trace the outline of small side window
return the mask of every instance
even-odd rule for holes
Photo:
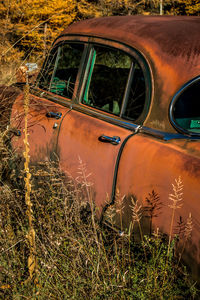
[[[108,48],[101,46],[94,46],[91,52],[90,63],[83,95],[82,103],[84,104],[126,119],[135,120],[139,118],[143,111],[146,97],[145,88],[145,81],[143,72],[141,67],[135,60],[134,58],[117,49]]]
[[[173,107],[172,112],[172,116],[174,123],[178,130],[179,129],[185,132],[196,134],[200,134],[200,78],[199,80],[195,80],[186,86],[181,92],[181,93],[176,96],[172,104]]]
[[[38,86],[43,89],[62,96],[72,99],[72,97],[79,68],[82,56],[84,46],[81,44],[63,44],[51,53],[47,62],[41,73],[39,82]]]

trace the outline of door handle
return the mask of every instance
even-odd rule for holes
[[[21,131],[20,130],[15,128],[12,128],[8,131],[14,134],[16,136],[20,137],[21,135]]]
[[[107,143],[112,143],[110,144],[116,145],[120,144],[121,140],[120,137],[116,136],[111,137],[109,136],[103,135],[99,137],[99,141]]]
[[[60,119],[62,117],[62,113],[56,112],[47,112],[46,115],[46,117],[51,118]]]

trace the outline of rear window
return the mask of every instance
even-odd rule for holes
[[[46,63],[46,64],[40,74],[38,86],[42,89],[49,91],[52,93],[71,99],[72,99],[78,72],[81,61],[84,46],[83,44],[69,43],[65,43],[56,48],[52,50]]]
[[[173,125],[178,129],[186,133],[195,134],[200,134],[200,78],[197,78],[188,84],[177,94],[172,102],[172,117]]]

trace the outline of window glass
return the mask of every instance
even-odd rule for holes
[[[180,127],[190,132],[196,133],[200,133],[200,81],[194,83],[185,89],[178,98],[175,103],[173,109],[173,115],[175,123]]]
[[[83,98],[82,102],[87,105],[109,112],[116,115],[120,114],[123,98],[130,69],[131,65],[131,60],[129,56],[125,54],[120,51],[107,48],[99,47],[95,47],[93,50],[93,54],[90,63],[90,68]]]
[[[83,45],[79,44],[63,44],[51,53],[44,69],[43,68],[43,73],[40,77],[39,86],[41,88],[62,96],[67,97],[71,99],[73,94],[74,89],[80,63],[83,51]]]
[[[132,77],[130,81],[131,83],[128,92],[128,97],[127,95],[128,100],[125,104],[124,111],[122,116],[125,118],[129,119],[134,120],[138,119],[142,113],[144,108],[146,96],[145,81],[144,75],[142,70],[138,63],[137,62],[133,62],[132,67],[131,77]]]
[[[58,48],[55,52],[55,48],[50,54],[47,61],[46,62],[39,75],[38,86],[43,89],[45,90],[49,90],[50,83],[52,76],[55,65],[57,54]]]
[[[139,64],[133,58],[119,50],[96,46],[93,50],[90,62],[90,66],[88,74],[88,79],[86,84],[82,103],[116,115],[127,119],[134,120],[138,119],[144,109],[145,99],[145,81],[143,72]]]

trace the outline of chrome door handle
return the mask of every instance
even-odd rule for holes
[[[47,112],[46,115],[46,117],[51,118],[60,119],[62,117],[62,113],[56,112]]]
[[[116,136],[111,137],[109,136],[103,135],[99,137],[99,141],[107,143],[112,143],[110,144],[116,145],[120,144],[121,140],[120,137]]]

